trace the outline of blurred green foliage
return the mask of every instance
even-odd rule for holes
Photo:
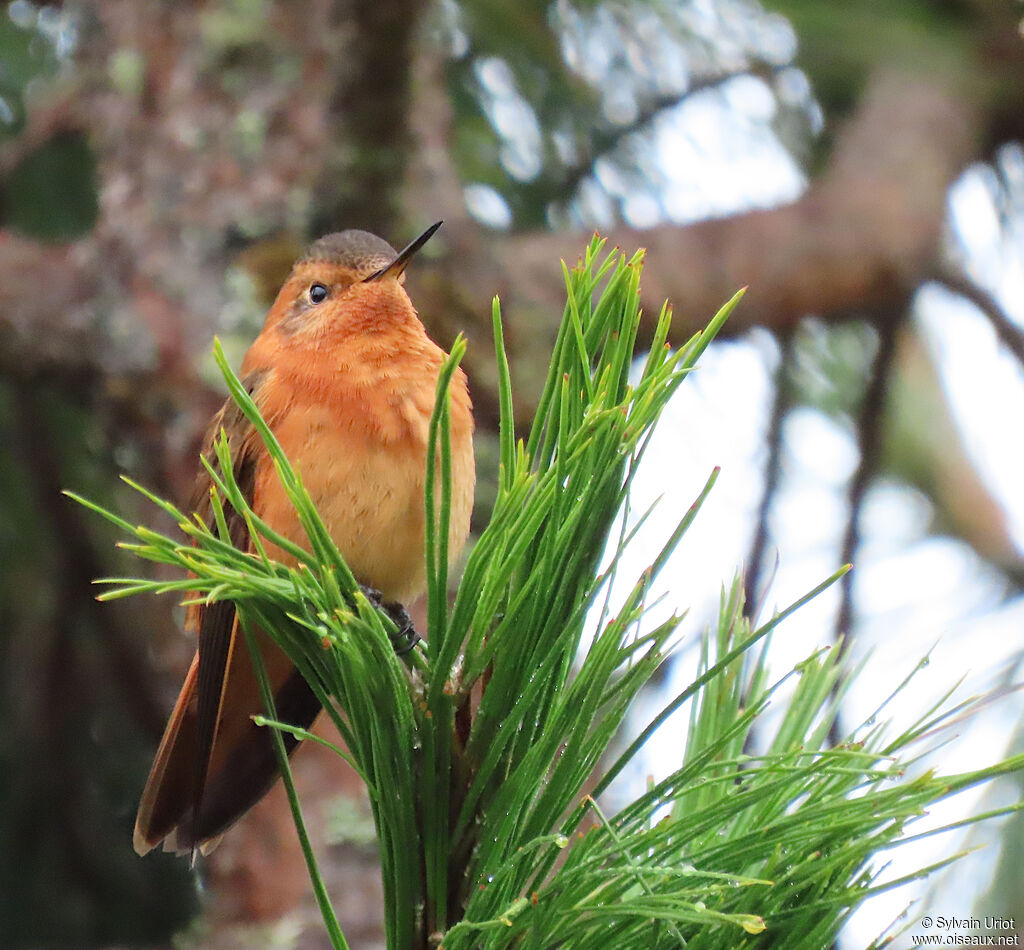
[[[89,233],[98,217],[97,160],[83,133],[64,128],[20,156],[0,184],[0,224],[40,241],[69,241]],[[7,6],[6,16],[0,16],[0,145],[16,139],[24,131],[32,90],[56,75],[60,64],[58,46],[72,47],[70,24],[60,21],[53,10],[42,10],[26,0],[17,0]]]
[[[8,8],[9,15],[0,17],[0,144],[18,135],[24,127],[26,118],[25,92],[30,83],[38,78],[53,76],[57,67],[57,58],[54,48],[29,21],[23,26],[15,23],[16,5],[11,3]],[[32,5],[23,4],[28,14]]]
[[[97,174],[96,159],[84,136],[76,131],[58,133],[22,157],[8,176],[3,187],[3,223],[30,237],[43,241],[69,241],[87,234],[95,224],[98,214]]]

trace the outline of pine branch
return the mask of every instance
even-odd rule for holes
[[[595,623],[595,605],[620,571],[626,533],[604,551],[652,425],[740,298],[736,295],[704,330],[675,352],[666,346],[671,312],[663,308],[643,367],[631,371],[638,333],[641,257],[606,256],[595,239],[578,268],[564,274],[568,299],[537,414],[526,439],[515,441],[510,379],[497,306],[493,312],[498,362],[501,464],[495,510],[468,558],[453,606],[444,602],[447,382],[462,352],[460,342],[441,372],[431,430],[437,464],[426,503],[431,596],[428,638],[403,665],[389,640],[389,621],[361,595],[293,470],[220,351],[217,356],[234,398],[261,434],[308,536],[310,555],[296,548],[297,569],[239,551],[156,495],[143,493],[178,522],[186,537],[170,538],[83,501],[127,534],[137,555],[189,572],[188,580],[121,579],[107,597],[191,588],[203,597],[234,600],[244,623],[258,625],[288,653],[330,713],[367,788],[379,841],[388,947],[458,950],[577,949],[674,947],[733,948],[755,933],[760,947],[817,950],[833,941],[850,911],[882,888],[873,858],[897,844],[929,805],[963,788],[1024,767],[1020,756],[965,775],[903,774],[916,742],[953,721],[964,707],[941,703],[893,737],[880,710],[834,743],[839,697],[848,686],[838,650],[816,650],[792,672],[774,681],[759,647],[791,613],[846,574],[845,568],[756,629],[743,617],[740,581],[723,592],[717,627],[703,636],[698,674],[609,766],[601,766],[636,698],[665,661],[679,617],[654,625],[646,620],[649,585],[698,513],[715,475],[614,610]],[[677,768],[615,812],[597,801],[629,767],[649,737],[682,708],[690,712]],[[254,538],[280,540],[246,505],[228,464],[217,489],[251,525]],[[755,758],[742,752],[769,701],[778,707],[766,752]],[[868,393],[864,431],[880,423],[880,396]],[[891,340],[876,357],[875,380],[883,392]],[[324,905],[333,947],[345,947],[345,938]],[[788,701],[775,694],[793,677],[797,683]],[[278,729],[270,701],[262,724]]]

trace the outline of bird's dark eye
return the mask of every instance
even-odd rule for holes
[[[329,289],[321,283],[315,282],[310,287],[308,292],[311,303],[315,305],[323,302],[329,295]]]

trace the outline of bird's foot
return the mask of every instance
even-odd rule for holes
[[[389,602],[381,606],[399,629],[392,641],[397,656],[403,657],[409,654],[422,639],[416,630],[411,618],[403,605],[397,602]]]
[[[416,630],[412,621],[407,611],[403,605],[397,602],[384,602],[382,593],[374,588],[359,584],[361,591],[374,606],[385,611],[397,628],[397,632],[391,639],[397,656],[402,657],[408,655],[422,638]]]

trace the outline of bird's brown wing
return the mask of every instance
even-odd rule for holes
[[[185,626],[198,631],[198,649],[171,715],[142,795],[134,835],[135,849],[142,855],[166,838],[166,847],[182,852],[211,847],[219,836],[267,792],[278,775],[271,732],[252,723],[251,716],[264,710],[233,602],[226,601],[190,606]],[[302,727],[310,726],[321,708],[314,694],[284,654],[260,630],[255,634],[275,695],[276,714],[283,720]],[[230,399],[214,419],[206,439],[206,456],[217,466],[212,443],[223,428],[228,437],[235,479],[248,503],[253,506],[256,471],[262,448],[258,435]],[[213,515],[210,499],[211,477],[204,467],[197,481],[192,507],[213,529]],[[245,520],[226,504],[225,516],[233,544],[240,549],[252,548]],[[253,373],[243,381],[256,400],[263,375]],[[283,736],[289,753],[297,742],[291,735]]]

